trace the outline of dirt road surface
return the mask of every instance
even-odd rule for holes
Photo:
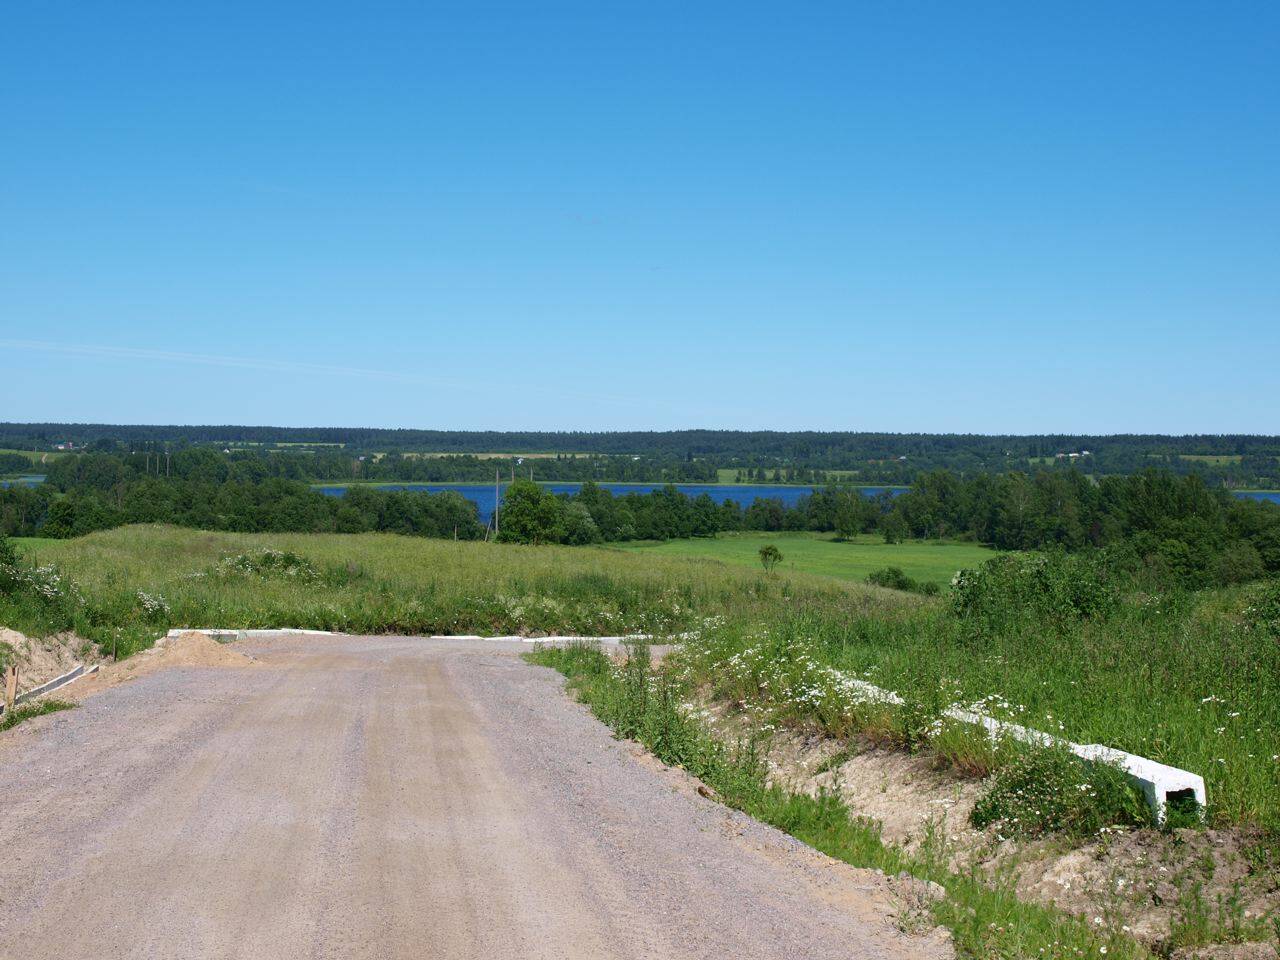
[[[76,709],[31,721],[0,737],[3,801],[0,828],[0,957],[29,960],[378,958],[568,958],[814,958],[942,958],[951,952],[939,935],[909,936],[898,930],[883,880],[827,860],[783,835],[698,795],[685,779],[617,740],[563,693],[559,676],[519,660],[520,645],[397,638],[287,638],[235,645],[260,661],[249,669],[185,667],[160,671],[90,696]]]

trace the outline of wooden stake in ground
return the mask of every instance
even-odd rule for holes
[[[8,666],[5,670],[5,713],[12,712],[17,692],[18,668],[15,664]]]

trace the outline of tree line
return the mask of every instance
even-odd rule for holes
[[[108,488],[84,485],[62,490],[50,484],[0,489],[0,533],[11,536],[75,537],[98,530],[136,523],[162,523],[202,529],[244,532],[384,532],[408,535],[475,540],[486,535],[473,502],[455,492],[427,493],[388,491],[368,487],[356,488],[343,497],[327,496],[304,483],[275,478],[260,481],[226,480],[222,482],[183,478],[143,477],[122,481]]]
[[[867,483],[909,483],[922,473],[942,469],[962,474],[1081,470],[1096,476],[1139,473],[1153,466],[1230,487],[1280,486],[1280,437],[1255,435],[1028,435],[985,435],[687,430],[658,432],[534,432],[391,430],[368,428],[289,428],[241,426],[170,426],[0,423],[0,448],[46,450],[66,441],[103,452],[157,451],[204,447],[218,452],[248,443],[254,447],[236,452],[259,457],[289,455],[293,445],[310,445],[305,454],[294,451],[291,456],[315,458],[307,474],[293,479],[376,479],[387,469],[386,479],[437,481],[487,479],[494,468],[482,454],[509,453],[500,463],[505,471],[520,453],[560,454],[563,461],[539,476],[551,480],[713,480],[717,471],[789,471],[797,475],[826,474],[813,482],[855,479]],[[653,470],[643,476],[622,476],[626,463],[647,463]],[[421,465],[381,465],[384,454]],[[662,475],[676,464],[687,464],[686,473]],[[573,464],[574,459],[597,462]]]
[[[507,487],[499,518],[499,538],[510,542],[575,544],[698,537],[739,530],[831,532],[842,538],[873,533],[887,540],[963,539],[1009,550],[1058,549],[1073,552],[1101,549],[1132,567],[1191,586],[1236,583],[1280,573],[1280,506],[1236,497],[1197,478],[1149,468],[1134,475],[1094,479],[1081,472],[1046,470],[966,477],[950,471],[926,472],[907,492],[869,497],[852,487],[822,486],[790,508],[776,497],[718,503],[706,494],[691,498],[670,485],[649,493],[615,494],[589,481],[574,495],[556,495],[522,478]],[[94,454],[64,458],[51,465],[45,485],[0,489],[0,531],[12,535],[67,537],[129,523],[159,523],[237,531],[392,532],[473,540],[488,535],[473,503],[459,494],[391,491],[354,484],[340,498],[326,495],[297,480],[263,474],[259,460],[234,460],[204,448],[189,448],[165,458]]]
[[[1205,485],[1201,479],[1150,469],[1139,475],[1092,480],[1080,473],[1014,473],[965,479],[943,470],[926,475],[908,492],[867,497],[854,489],[834,487],[818,490],[789,508],[776,498],[758,498],[745,507],[731,501],[717,505],[707,493],[691,499],[672,487],[650,493],[616,495],[591,483],[573,496],[556,495],[526,480],[507,489],[500,521],[500,539],[519,542],[580,544],[618,540],[688,538],[739,530],[833,532],[844,538],[877,532],[886,542],[958,538],[1009,550],[1105,551],[1118,564],[1155,579],[1195,588],[1244,582],[1280,573],[1280,507],[1271,503],[1239,498]]]

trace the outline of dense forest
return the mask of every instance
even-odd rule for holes
[[[875,533],[890,542],[908,539],[964,539],[1004,549],[1104,550],[1133,568],[1189,586],[1228,584],[1280,573],[1280,506],[1236,497],[1200,479],[1150,467],[1133,475],[1093,478],[1076,469],[967,475],[941,470],[919,475],[909,491],[869,497],[850,485],[822,486],[790,508],[774,497],[718,504],[708,495],[691,498],[670,485],[653,492],[616,495],[590,481],[575,495],[556,495],[523,478],[507,487],[500,515],[500,540],[574,544],[697,537],[738,530],[831,532],[843,538]],[[490,535],[471,501],[457,493],[398,492],[355,483],[340,497],[324,495],[302,480],[273,472],[294,459],[221,453],[209,447],[187,447],[162,458],[152,453],[86,453],[54,460],[42,485],[0,489],[0,534],[68,537],[130,523],[168,523],[197,528],[242,531],[392,532],[420,536],[474,539]]]
[[[108,452],[170,454],[195,447],[251,458],[288,460],[275,475],[318,480],[380,479],[441,482],[479,480],[533,465],[540,480],[734,481],[823,483],[838,480],[872,483],[909,483],[922,473],[943,468],[963,476],[1044,470],[1079,471],[1097,476],[1139,473],[1154,465],[1179,475],[1200,475],[1208,484],[1235,487],[1280,487],[1280,437],[1243,435],[984,436],[980,435],[688,430],[663,432],[478,432],[349,428],[290,428],[234,426],[164,426],[0,423],[0,449],[49,452],[59,445]],[[536,460],[515,461],[531,454],[541,454]]]

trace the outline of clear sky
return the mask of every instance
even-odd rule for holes
[[[1280,432],[1280,3],[751,2],[285,3],[84,3],[8,0],[0,27],[0,420],[569,429],[698,427],[993,432]]]

